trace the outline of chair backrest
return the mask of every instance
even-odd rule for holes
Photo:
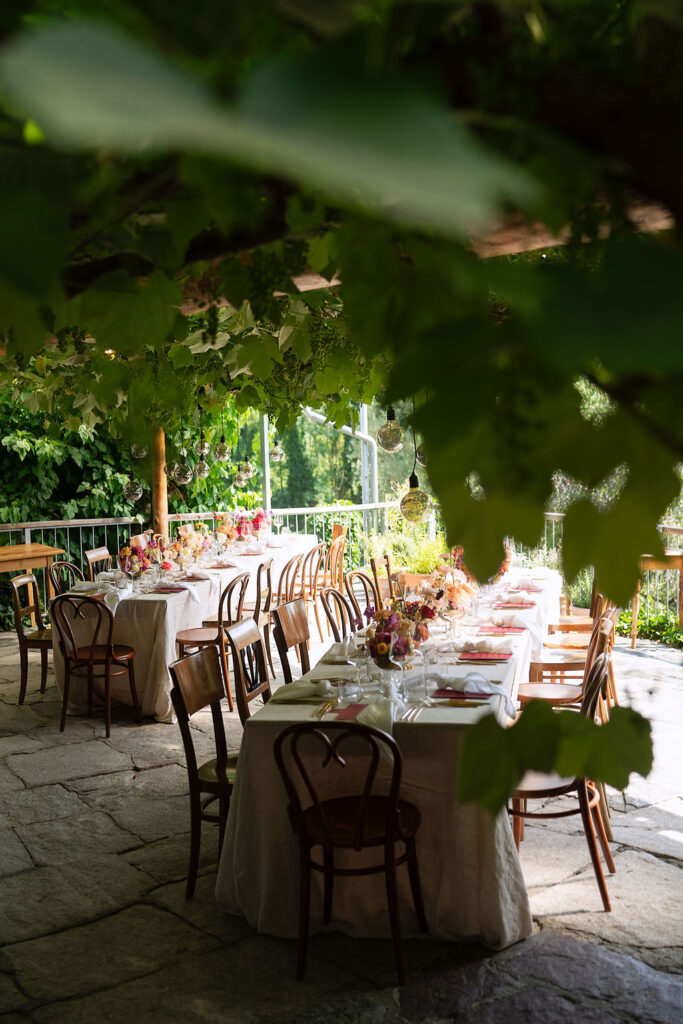
[[[349,635],[362,625],[362,620],[358,623],[354,610],[342,592],[333,587],[324,587],[320,593],[321,601],[331,629],[336,642]]]
[[[395,578],[392,573],[391,567],[390,556],[386,553],[383,557],[384,565],[387,576],[386,588],[388,600],[391,602],[397,598]],[[380,574],[380,569],[377,558],[370,558],[371,569],[376,588],[382,602],[382,607],[385,600],[383,593],[383,580]]]
[[[40,629],[45,628],[40,605],[40,598],[36,576],[31,573],[14,576],[10,580],[14,618],[14,624],[17,635],[21,643],[25,635],[24,617],[31,615],[35,617],[36,627]]]
[[[130,537],[128,545],[140,547],[144,549],[148,547],[150,538],[152,534],[151,530],[146,532],[136,535]]]
[[[109,659],[113,658],[113,613],[103,601],[83,595],[64,594],[57,597],[51,604],[52,619],[57,629],[62,654],[65,660],[82,664],[93,664],[95,644],[106,647],[106,655]],[[82,628],[75,629],[77,623],[85,623]],[[80,636],[79,640],[76,636],[76,631]],[[85,651],[90,648],[89,654]]]
[[[294,596],[307,596],[310,598],[315,599],[317,595],[318,585],[318,575],[325,557],[326,549],[324,543],[320,543],[307,552],[302,563],[300,578],[301,582],[299,590]]]
[[[291,725],[278,734],[274,743],[274,756],[287,792],[290,815],[295,832],[302,838],[309,838],[306,813],[315,808],[316,842],[332,845],[332,835],[326,812],[324,789],[334,790],[333,781],[348,768],[358,777],[358,794],[354,802],[353,828],[349,830],[349,843],[356,850],[361,849],[366,820],[372,812],[373,797],[386,797],[385,835],[391,837],[397,833],[399,822],[398,802],[402,771],[402,760],[399,747],[390,735],[380,730],[353,722],[315,722],[307,721]],[[377,775],[380,759],[393,761],[390,781],[378,784]],[[363,775],[358,770],[361,759],[367,759],[367,767]],[[341,749],[348,744],[346,755]]]
[[[189,721],[192,714],[209,706],[212,714],[217,760],[217,775],[224,774],[227,763],[227,746],[221,704],[225,691],[217,647],[209,646],[194,654],[180,660],[170,666],[172,681],[171,698],[182,737],[188,769],[191,781],[196,781],[198,771],[193,739]]]
[[[279,605],[293,600],[297,591],[297,582],[304,555],[302,553],[292,557],[283,568],[279,578],[275,604]]]
[[[601,596],[598,585],[597,574],[594,570],[594,572],[590,603],[590,616],[594,619],[600,614],[600,608]]]
[[[324,578],[327,584],[341,588],[343,584],[343,560],[346,541],[345,535],[341,535],[331,541],[325,557],[324,572]]]
[[[58,596],[71,589],[76,581],[84,581],[84,575],[81,569],[73,563],[66,561],[55,561],[50,564],[49,572],[54,594]]]
[[[347,531],[347,527],[344,525],[338,523],[334,523],[332,527],[331,541],[332,542],[341,537],[346,537]]]
[[[112,565],[112,557],[107,548],[105,546],[84,551],[85,556],[88,567],[89,580],[94,581],[95,571],[110,570]],[[96,565],[100,568],[95,569]]]
[[[273,559],[270,558],[258,565],[256,581],[256,600],[253,615],[254,620],[259,624],[264,621],[269,621],[269,618],[273,595],[272,588],[272,563]]]
[[[344,579],[345,588],[355,613],[356,619],[363,621],[366,609],[372,608],[377,612],[382,606],[380,597],[374,581],[369,575],[362,570],[353,570],[345,574]]]
[[[243,617],[243,607],[247,589],[251,574],[247,572],[243,572],[232,579],[222,591],[219,603],[218,615],[219,637],[223,629],[230,625],[241,621]]]
[[[601,654],[610,652],[613,639],[617,609],[615,605],[610,605],[605,601],[599,606],[601,610],[593,625],[587,650],[583,678],[583,693],[585,690],[589,674],[594,661]]]
[[[271,690],[267,670],[263,641],[259,628],[254,619],[250,617],[230,627],[226,631],[232,653],[233,667],[233,679],[239,715],[243,725],[251,714],[249,704],[261,695],[265,704],[270,698]]]
[[[609,665],[610,657],[606,651],[596,656],[593,661],[586,680],[581,706],[581,713],[591,720],[595,720],[598,715],[598,708],[606,696],[609,674]]]
[[[274,621],[273,633],[283,671],[285,684],[292,682],[292,674],[287,652],[296,646],[299,652],[303,675],[310,670],[310,662],[308,648],[310,635],[305,602],[301,597],[277,606],[272,613]]]

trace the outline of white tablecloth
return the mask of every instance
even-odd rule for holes
[[[319,543],[316,534],[283,534],[276,537],[275,542],[281,546],[275,547],[266,547],[263,553],[238,555],[239,545],[233,545],[224,556],[225,560],[233,563],[233,568],[203,570],[212,574],[217,573],[222,587],[226,586],[228,582],[241,572],[248,571],[251,575],[246,595],[246,603],[253,603],[256,598],[256,571],[260,563],[272,557],[272,581],[275,593],[280,575],[287,562],[296,555],[307,553]]]

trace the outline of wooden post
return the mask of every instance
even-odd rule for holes
[[[165,445],[165,435],[161,426],[154,429],[152,444],[152,524],[154,532],[168,536],[169,529],[168,512],[167,479],[165,469],[166,456]]]

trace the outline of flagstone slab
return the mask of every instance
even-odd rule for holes
[[[183,745],[177,725],[157,723],[113,730],[109,742],[114,749],[130,755],[135,765],[141,768],[157,766],[172,762],[185,765],[185,757]],[[196,753],[199,761],[204,758],[215,757],[215,744],[213,739],[196,729],[193,735]]]
[[[189,832],[151,843],[124,855],[129,863],[155,878],[160,883],[173,882],[187,877],[189,854]],[[200,851],[199,872],[215,871],[218,861],[218,848],[217,829],[204,826]]]
[[[185,880],[158,887],[148,893],[146,901],[170,911],[201,930],[220,939],[225,944],[231,944],[253,934],[253,930],[243,917],[227,913],[218,906],[215,895],[216,873],[214,871],[198,878],[193,900],[186,900],[185,895],[186,884]]]
[[[30,869],[34,866],[31,858],[26,848],[11,828],[4,828],[0,834],[0,876],[10,875]]]
[[[162,839],[180,833],[188,833],[190,826],[190,817],[189,796],[180,795],[157,799],[143,799],[130,800],[127,805],[109,812],[114,821],[122,828],[137,835],[146,842]]]
[[[14,943],[70,928],[112,913],[136,902],[157,884],[154,879],[129,865],[122,857],[111,854],[95,856],[54,866],[42,867],[4,879],[2,885],[3,912],[0,916],[0,943]]]
[[[10,976],[0,972],[0,1014],[2,1014],[3,1024],[7,1024],[7,1019],[4,1015],[20,1009],[26,1005],[28,1001],[26,997],[16,985]],[[17,1015],[17,1019],[22,1021],[26,1024],[26,1018]]]
[[[187,769],[177,764],[173,763],[160,767],[111,773],[96,777],[72,781],[67,784],[69,788],[78,793],[82,800],[97,809],[111,811],[126,807],[133,800],[144,798],[159,800],[163,798],[189,794],[189,787]]]
[[[8,769],[4,764],[0,763],[0,794],[17,791],[25,789],[24,782],[13,772]]]
[[[26,705],[16,706],[5,704],[0,711],[0,737],[9,736],[18,733],[25,733],[40,726],[41,722],[40,718],[34,713],[33,709]]]
[[[101,740],[91,740],[91,742],[67,744],[59,747],[41,750],[31,753],[10,755],[7,759],[7,766],[28,785],[33,786],[96,775],[131,767],[132,761],[130,755],[120,752]]]
[[[0,758],[4,758],[10,754],[17,753],[29,753],[42,748],[44,745],[35,733],[31,734],[15,734],[0,738]]]
[[[105,985],[110,988],[173,964],[170,974],[177,979],[174,991],[177,1006],[179,988],[177,982],[183,973],[183,962],[217,945],[217,940],[208,937],[173,915],[154,907],[138,905],[95,922],[7,947],[6,953],[15,971],[19,985],[33,999],[44,1002],[84,995],[100,989]],[[104,994],[104,1001],[119,1014],[118,1019],[144,1020],[139,1013],[131,1012],[127,1018],[120,1016],[121,1008],[109,992]],[[89,1021],[107,1019],[96,1014]]]
[[[83,807],[77,814],[51,821],[40,821],[14,829],[25,845],[37,865],[57,865],[104,853],[131,850],[141,844],[137,836],[120,828],[107,814]]]
[[[0,813],[8,816],[13,824],[19,825],[30,824],[37,821],[47,821],[75,814],[84,808],[76,793],[70,792],[60,784],[52,784],[0,796]]]

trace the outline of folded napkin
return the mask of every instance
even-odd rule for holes
[[[324,655],[321,660],[322,663],[327,664],[344,664],[348,662],[347,649],[347,645],[343,642],[337,642],[332,644],[328,651]]]
[[[97,572],[96,577],[97,581],[111,582],[115,581],[116,577],[114,571],[108,570]]]
[[[203,581],[211,579],[210,575],[204,571],[198,570],[193,570],[188,572],[186,576],[182,578],[181,582]]]
[[[209,566],[209,568],[214,569],[237,568],[239,567],[233,562],[228,560],[222,560],[218,559],[213,565]]]
[[[497,601],[494,607],[499,608],[508,606],[513,607],[523,606],[534,607],[537,601],[522,592],[513,596],[510,595],[503,597]]]
[[[524,583],[526,584],[516,586],[511,588],[508,593],[516,595],[522,593],[542,593],[544,589],[533,583]]]
[[[522,576],[515,580],[512,590],[526,590],[532,592],[541,592],[543,588],[539,587],[535,579],[530,576]]]
[[[476,639],[475,638],[458,641],[449,641],[442,643],[437,646],[437,652],[442,653],[488,653],[500,655],[511,654],[513,650],[513,646],[510,640],[502,639]]]
[[[162,594],[169,593],[177,593],[184,590],[188,592],[191,600],[195,603],[200,603],[200,599],[195,587],[190,583],[182,581],[174,581],[173,583],[165,584],[159,584],[153,592]]]
[[[354,665],[346,664],[327,664],[320,662],[304,677],[308,681],[318,681],[329,678],[336,679],[341,678],[355,680],[357,677],[357,670]],[[294,684],[288,684],[289,687]]]
[[[542,648],[544,638],[544,634],[540,626],[535,622],[529,620],[521,614],[509,614],[503,616],[497,615],[495,621],[497,625],[520,627],[529,631],[532,637],[532,646],[534,651],[537,652]]]
[[[99,583],[91,581],[77,581],[71,588],[71,593],[86,593],[97,590],[100,586]]]
[[[513,719],[517,716],[515,706],[504,687],[489,680],[478,672],[470,672],[464,677],[450,677],[430,672],[430,679],[436,679],[440,689],[456,691],[460,694],[470,695],[477,694],[484,696],[498,695],[503,697],[507,716]]]
[[[344,721],[355,720],[358,716],[367,706],[365,703],[354,703],[342,708],[332,710],[337,714],[337,721]]]
[[[326,699],[336,696],[336,689],[328,679],[313,680],[302,679],[280,687],[275,692],[270,699],[276,703],[281,702],[288,703],[292,702],[313,703],[320,704]]]
[[[405,704],[397,697],[378,700],[370,703],[357,715],[356,720],[361,723],[381,730],[391,734],[394,722],[405,712]],[[387,760],[391,756],[387,754]]]
[[[525,627],[513,626],[508,626],[490,624],[479,627],[479,635],[517,635],[521,634],[525,631]]]

